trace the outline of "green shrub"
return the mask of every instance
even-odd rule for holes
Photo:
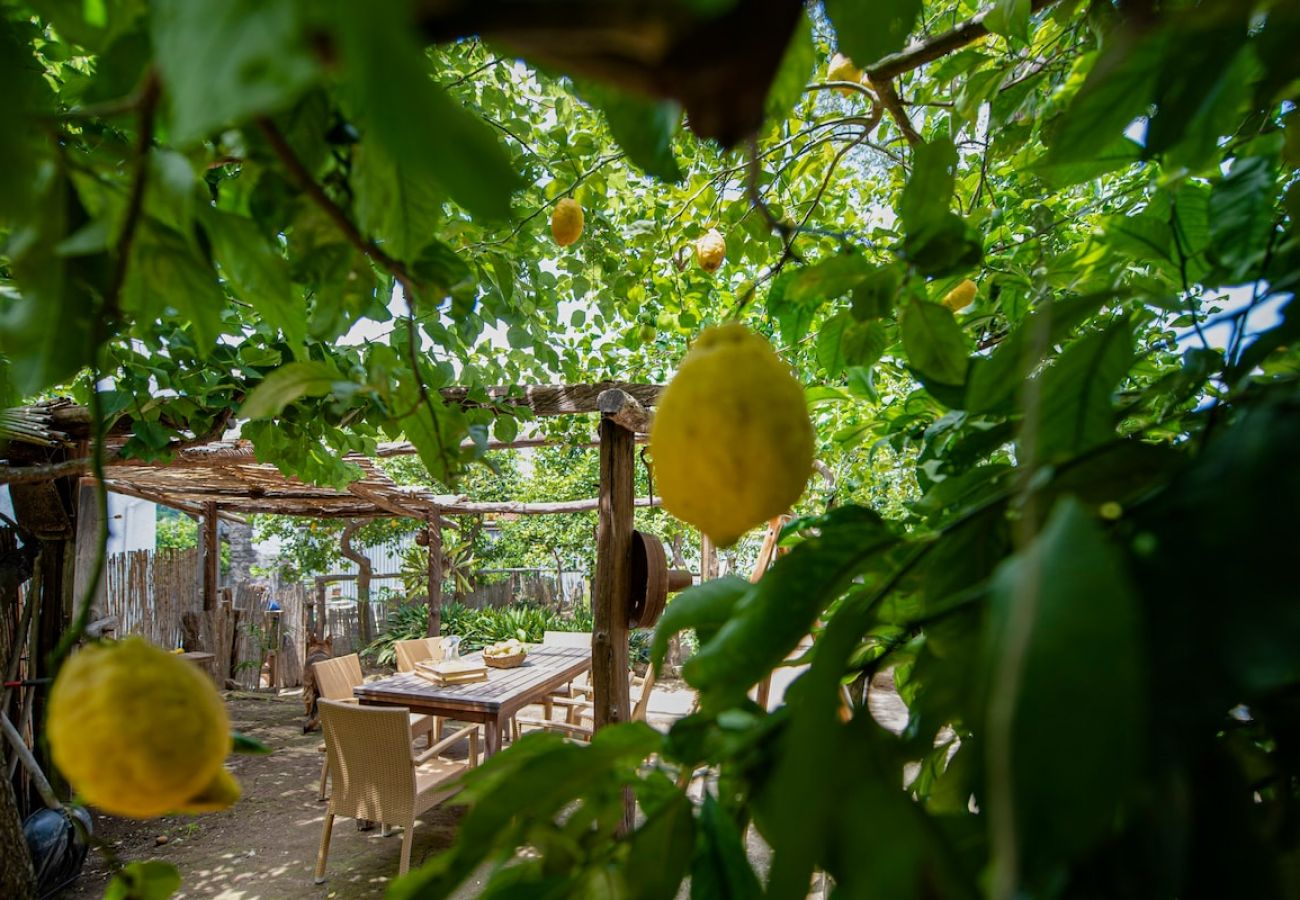
[[[501,608],[473,609],[452,601],[441,608],[441,634],[461,636],[461,648],[465,651],[475,651],[489,644],[513,638],[532,643],[541,642],[545,631],[589,631],[593,628],[590,608],[582,605],[569,616],[526,603],[519,603]],[[428,623],[428,608],[422,602],[397,605],[389,614],[385,630],[362,652],[379,665],[392,665],[395,661],[394,642],[422,637],[426,634]]]

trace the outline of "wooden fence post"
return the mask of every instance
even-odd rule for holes
[[[201,570],[203,611],[208,612],[217,609],[220,566],[220,546],[218,528],[217,503],[205,503],[202,521],[201,539],[202,555],[202,566]]]

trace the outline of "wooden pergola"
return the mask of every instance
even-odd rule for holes
[[[595,384],[472,389],[452,388],[441,391],[443,401],[467,408],[526,406],[535,417],[599,413],[597,444],[601,456],[598,497],[551,503],[473,502],[460,495],[443,495],[395,484],[371,458],[354,454],[346,459],[359,467],[363,476],[343,489],[307,484],[257,460],[252,444],[215,434],[176,444],[168,461],[151,463],[121,457],[118,451],[130,433],[130,421],[117,424],[109,438],[104,480],[108,490],[166,505],[198,517],[203,523],[205,609],[215,605],[218,573],[217,521],[253,512],[351,520],[401,516],[425,521],[429,527],[431,621],[437,602],[434,583],[441,584],[441,529],[445,516],[459,514],[552,514],[597,510],[598,522],[593,606],[592,673],[596,728],[630,718],[628,679],[628,616],[635,507],[657,505],[655,498],[635,498],[635,446],[649,430],[654,405],[662,389],[659,385],[606,382]],[[8,411],[7,415],[32,424],[30,440],[11,442],[0,470],[0,484],[9,484],[19,525],[42,541],[42,558],[42,591],[55,590],[46,607],[62,611],[63,626],[75,615],[77,576],[92,555],[94,529],[85,518],[93,504],[77,503],[81,491],[87,490],[89,417],[86,409],[62,403]],[[536,447],[556,443],[539,437],[491,443],[490,448]],[[415,453],[409,444],[381,445],[376,458]],[[66,577],[65,563],[75,560],[72,578]],[[62,628],[41,629],[55,639]]]

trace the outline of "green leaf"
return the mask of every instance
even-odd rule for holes
[[[817,359],[829,378],[835,378],[841,373],[845,365],[842,343],[846,327],[852,319],[847,311],[841,311],[823,323],[817,334],[816,349]]]
[[[399,165],[376,141],[364,140],[354,149],[352,186],[354,191],[357,223],[365,234],[375,239],[390,257],[411,263],[436,234],[441,211],[441,199],[431,180],[411,171],[411,167]]]
[[[903,244],[903,255],[919,274],[932,277],[941,277],[967,271],[979,264],[983,254],[981,235],[970,224],[954,213],[945,212],[940,217],[908,231]]]
[[[928,143],[918,145],[914,150],[912,171],[902,194],[899,209],[900,216],[907,234],[915,234],[932,227],[948,215],[954,191],[957,154],[951,139],[945,135],[936,138]]]
[[[721,897],[730,900],[759,900],[762,896],[762,887],[748,860],[740,831],[730,817],[718,803],[711,792],[705,791],[698,824],[698,849],[691,870],[691,900],[714,900]]]
[[[0,16],[0,84],[5,85],[0,96],[0,154],[0,227],[9,224],[28,212],[39,187],[38,179],[33,178],[41,154],[43,137],[38,129],[31,126],[33,117],[48,112],[54,98],[44,79],[43,68],[33,56],[29,40],[40,36],[35,24],[9,21],[10,10],[7,6]]]
[[[304,396],[318,397],[327,395],[332,391],[334,383],[340,380],[339,374],[332,366],[316,362],[293,362],[284,365],[268,374],[250,393],[240,409],[239,416],[249,419],[269,418],[279,416],[287,406]]]
[[[171,138],[181,144],[194,142],[223,127],[244,121],[253,116],[285,110],[317,80],[320,72],[301,13],[302,5],[290,0],[162,0],[151,5],[151,35],[171,114]]]
[[[885,266],[873,270],[865,276],[852,292],[852,314],[858,321],[888,317],[892,312],[904,278],[898,266]]]
[[[1089,161],[1113,144],[1136,117],[1145,113],[1153,95],[1155,81],[1166,51],[1167,31],[1139,38],[1118,34],[1096,60],[1084,83],[1057,122],[1053,123],[1048,138],[1050,148],[1046,161],[1050,166]]]
[[[765,101],[764,113],[768,128],[776,128],[788,118],[803,96],[816,61],[816,51],[813,43],[811,26],[806,13],[801,15],[793,32]]]
[[[104,900],[166,900],[180,888],[182,881],[178,868],[173,864],[159,861],[129,862],[114,876],[105,889]]]
[[[801,305],[809,305],[836,298],[850,291],[872,272],[872,268],[863,257],[856,254],[839,254],[823,260],[814,265],[798,270],[786,288],[786,297],[790,302]]]
[[[1209,216],[1212,256],[1228,270],[1239,273],[1246,273],[1262,259],[1268,245],[1268,235],[1273,227],[1276,172],[1271,160],[1260,156],[1248,156],[1235,159],[1226,176],[1213,185],[1209,199]]]
[[[1140,604],[1126,576],[1123,558],[1080,504],[1067,498],[1058,505],[1047,525],[1031,545],[1003,565],[995,575],[985,644],[989,702],[985,728],[989,786],[986,800],[992,817],[1010,816],[1027,888],[1091,847],[1112,828],[1135,780],[1142,757],[1142,736],[1147,733]],[[1007,860],[1012,848],[994,846],[994,860]],[[1098,666],[1098,651],[1104,649],[1105,663]]]
[[[191,327],[194,342],[199,353],[207,355],[215,348],[222,332],[222,313],[227,304],[227,298],[210,263],[179,233],[149,220],[140,224],[122,292],[122,306],[135,314],[137,320],[148,320],[166,314],[169,307]]]
[[[990,357],[973,359],[965,407],[974,415],[1007,410],[1027,378],[1049,350],[1081,325],[1108,301],[1116,298],[1109,292],[1100,292],[1067,300],[1052,302],[1037,310],[1011,332]]]
[[[1015,38],[1025,42],[1029,41],[1032,8],[1030,0],[997,0],[984,18],[984,23],[990,32],[1009,38]]]
[[[232,732],[232,753],[246,755],[268,755],[273,752],[270,747],[260,740],[238,732]]]
[[[695,822],[692,814],[693,806],[685,794],[676,791],[673,798],[654,812],[647,821],[630,836],[627,861],[621,872],[629,891],[628,896],[642,900],[673,900],[689,868],[695,845]]]
[[[682,112],[677,104],[669,101],[657,101],[631,95],[610,87],[583,83],[578,93],[602,111],[616,143],[626,153],[628,160],[647,174],[669,183],[677,183],[683,178],[673,150],[672,140],[680,125]]]
[[[234,294],[240,299],[250,304],[268,324],[281,330],[295,355],[301,358],[306,338],[306,310],[299,293],[291,283],[288,265],[278,249],[269,243],[252,220],[206,206],[202,222],[211,241],[214,255]]]
[[[11,232],[4,250],[10,261],[17,294],[0,291],[0,349],[10,362],[8,376],[17,392],[27,397],[72,377],[78,370],[92,362],[96,349],[92,345],[92,323],[98,310],[95,294],[104,288],[109,273],[107,256],[62,258],[56,250],[61,240],[85,221],[86,215],[65,177],[50,171],[39,180],[36,212]]]
[[[923,9],[921,0],[877,0],[873,2],[861,2],[857,0],[826,0],[826,12],[835,26],[839,50],[861,67],[865,67],[903,48]]]
[[[732,618],[684,666],[683,677],[702,693],[706,709],[712,701],[727,702],[744,693],[795,648],[824,609],[873,558],[896,543],[896,537],[875,513],[855,506],[833,510],[820,522],[820,533],[804,541],[779,560],[736,604]]]
[[[729,575],[721,578],[705,581],[671,597],[655,629],[650,650],[650,662],[658,671],[666,654],[669,641],[674,635],[689,628],[695,629],[701,643],[707,642],[729,619],[738,602],[750,589],[750,583],[734,575]]]
[[[788,288],[797,276],[797,272],[786,270],[774,279],[768,293],[766,302],[769,315],[777,321],[783,342],[788,345],[795,345],[803,339],[812,323],[818,304],[796,302],[790,298]]]
[[[412,30],[406,9],[399,4],[367,5],[343,2],[334,5],[337,40],[350,76],[351,104],[362,122],[367,138],[377,141],[405,177],[430,180],[475,216],[497,221],[509,216],[511,194],[519,185],[520,177],[490,127],[457,103],[433,82],[424,50]]]
[[[844,330],[840,347],[845,367],[870,367],[880,360],[888,344],[884,326],[880,321],[873,320],[868,322],[850,322]]]
[[[1106,329],[1086,336],[1068,347],[1059,358],[1038,380],[1037,387],[1026,389],[1027,403],[1038,403],[1038,409],[1030,412],[1029,419],[1038,425],[1032,436],[1023,433],[1019,440],[1021,453],[1040,461],[1053,461],[1071,457],[1112,439],[1116,430],[1111,396],[1127,372],[1132,359],[1133,347],[1132,329],[1128,318],[1122,318]]]
[[[913,299],[903,308],[899,318],[900,332],[910,365],[928,378],[942,384],[959,386],[965,383],[969,348],[966,335],[957,324],[951,310],[939,304]]]

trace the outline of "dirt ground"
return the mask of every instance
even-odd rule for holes
[[[233,694],[227,704],[234,728],[267,744],[274,751],[268,756],[233,756],[229,765],[244,789],[241,801],[228,811],[200,816],[172,816],[141,822],[94,814],[95,833],[127,861],[156,859],[177,865],[184,881],[177,897],[235,900],[312,897],[347,898],[380,897],[397,870],[402,832],[382,838],[378,829],[359,833],[351,819],[336,819],[325,885],[314,885],[313,871],[326,805],[315,800],[321,764],[321,734],[301,734],[302,704],[297,696],[276,697]],[[458,809],[441,807],[421,816],[415,829],[412,866],[450,845],[461,813]],[[92,851],[81,877],[61,898],[101,898],[109,876],[104,860]]]
[[[324,885],[314,885],[314,866],[326,805],[316,800],[322,754],[320,733],[301,734],[302,706],[299,696],[234,694],[227,700],[233,728],[272,747],[270,756],[232,756],[229,765],[244,789],[241,801],[228,811],[200,816],[173,816],[139,822],[94,813],[95,835],[108,842],[124,861],[159,860],[177,865],[184,881],[176,897],[233,900],[276,900],[280,898],[366,898],[383,896],[387,883],[396,875],[402,838],[400,830],[382,838],[378,829],[360,833],[351,819],[336,819]],[[412,867],[450,846],[462,811],[453,807],[440,807],[418,818],[412,853]],[[93,851],[79,880],[59,898],[102,898],[110,873],[103,859]],[[660,726],[687,711],[689,693],[670,690],[655,693],[650,720]],[[477,897],[481,884],[468,881],[457,896]]]

